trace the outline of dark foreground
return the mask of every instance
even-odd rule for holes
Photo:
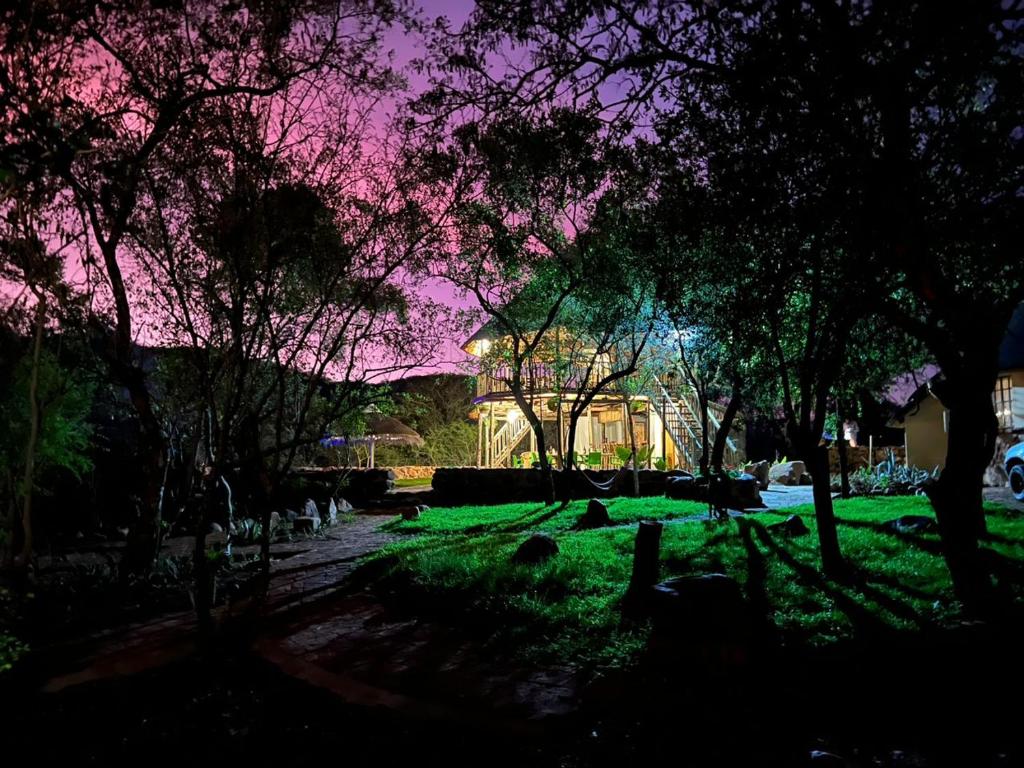
[[[713,680],[700,680],[699,667],[670,657],[592,685],[580,714],[557,721],[494,729],[447,721],[412,721],[383,710],[350,707],[331,694],[292,679],[242,650],[183,660],[161,669],[48,694],[34,693],[31,679],[9,680],[2,694],[5,753],[29,756],[35,765],[226,765],[471,765],[592,766],[653,765],[702,766],[753,765],[946,766],[1024,766],[1024,733],[1020,727],[1022,670],[1019,664],[1020,631],[967,627],[928,640],[889,638],[823,652],[776,654]],[[814,751],[841,754],[843,763]]]

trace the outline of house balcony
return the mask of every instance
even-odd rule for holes
[[[568,393],[593,389],[611,370],[604,367],[595,367],[589,371],[585,368],[574,368],[556,371],[553,366],[533,365],[524,370],[525,394],[530,395],[552,395],[560,393]],[[511,379],[512,369],[506,365],[482,371],[476,377],[476,398],[478,402],[493,400],[512,399],[512,393],[508,383]],[[602,388],[602,394],[616,394],[621,391],[617,381]]]

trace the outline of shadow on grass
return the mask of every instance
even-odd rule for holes
[[[749,526],[760,542],[784,564],[800,577],[802,581],[828,597],[835,603],[836,607],[848,617],[857,631],[866,635],[882,635],[892,631],[888,626],[859,602],[846,594],[814,567],[797,559],[792,553],[775,541],[762,524],[751,520]],[[903,605],[904,610],[916,614],[911,607]]]

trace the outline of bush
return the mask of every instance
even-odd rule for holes
[[[851,492],[857,495],[914,495],[922,491],[927,484],[937,479],[939,472],[938,466],[930,472],[921,468],[897,464],[893,451],[889,450],[887,459],[871,469],[863,467],[850,474],[849,479]],[[837,475],[833,480],[833,486],[838,486],[840,480]]]

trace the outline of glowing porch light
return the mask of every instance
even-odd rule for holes
[[[511,408],[508,412],[506,416],[506,421],[510,424],[514,423],[522,414],[520,410],[516,408]]]

